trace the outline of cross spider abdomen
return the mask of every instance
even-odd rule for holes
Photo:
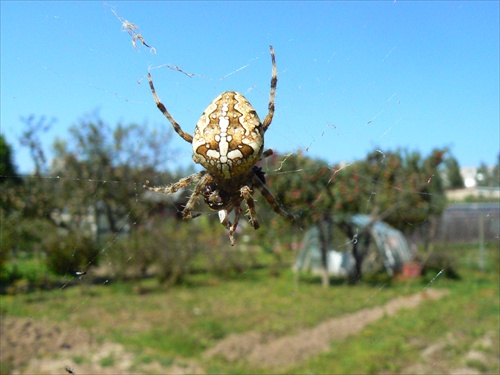
[[[235,92],[224,92],[215,99],[207,108],[196,125],[192,143],[193,149],[193,160],[202,166],[219,179],[226,180],[235,179],[246,172],[259,161],[264,145],[264,129],[256,112],[248,101],[242,94]]]
[[[271,205],[275,212],[289,219],[295,218],[282,209],[265,185],[265,176],[261,168],[254,165],[261,159],[272,155],[272,150],[264,151],[264,134],[272,122],[275,108],[274,101],[277,83],[277,72],[274,51],[271,45],[272,73],[268,112],[263,122],[261,122],[256,111],[245,97],[240,93],[231,91],[225,92],[214,99],[203,113],[196,126],[194,136],[184,132],[180,126],[172,117],[157,95],[150,74],[148,74],[150,87],[157,106],[172,125],[179,136],[193,146],[193,160],[206,169],[184,178],[173,184],[163,187],[145,187],[152,191],[170,194],[193,183],[197,184],[182,213],[184,218],[192,218],[192,210],[201,195],[210,209],[218,211],[221,223],[229,230],[229,238],[234,246],[233,234],[237,227],[242,210],[241,204],[244,200],[248,209],[249,221],[254,229],[259,229],[259,224],[257,220],[253,196],[255,189],[259,190],[267,202]],[[234,223],[228,218],[233,209],[235,213]]]

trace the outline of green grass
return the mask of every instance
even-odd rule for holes
[[[28,258],[21,258],[15,259],[6,264],[4,268],[0,272],[0,282],[5,284],[12,281],[16,280],[25,282],[27,284],[31,284],[35,286],[52,281],[57,281],[57,276],[50,271],[47,266],[45,260],[40,257],[30,257]]]
[[[103,367],[107,367],[114,366],[116,361],[113,354],[111,354],[101,359],[100,364]]]
[[[58,290],[43,291],[22,295],[0,297],[2,314],[68,322],[93,331],[99,339],[117,342],[136,355],[136,362],[149,363],[153,361],[170,364],[177,358],[192,359],[199,362],[209,373],[267,373],[269,369],[253,368],[244,363],[229,363],[221,358],[204,359],[201,354],[220,340],[232,334],[256,331],[277,337],[292,334],[302,329],[313,327],[330,318],[381,305],[398,296],[416,293],[427,287],[434,274],[422,279],[405,282],[366,282],[353,286],[342,283],[327,289],[322,288],[316,278],[306,277],[297,286],[291,271],[285,271],[278,277],[271,277],[266,268],[247,271],[238,277],[227,280],[208,274],[194,274],[182,285],[166,290],[151,287],[148,294],[135,294],[136,286],[128,284],[114,284],[95,286],[85,285]],[[420,350],[452,335],[455,339],[445,343],[448,349],[440,360],[441,366],[456,364],[476,341],[488,332],[497,332],[499,320],[498,247],[489,247],[488,252],[488,269],[484,272],[479,271],[475,263],[461,261],[470,254],[471,248],[458,249],[460,280],[451,280],[441,276],[432,282],[431,287],[448,289],[452,292],[442,299],[421,304],[417,309],[399,311],[397,316],[384,318],[368,326],[359,334],[331,344],[330,350],[286,371],[292,373],[397,373],[410,363],[419,361]],[[483,372],[498,371],[498,362],[491,367],[471,362],[471,366]],[[112,366],[115,358],[103,358],[103,366]],[[498,355],[498,332],[492,351]]]

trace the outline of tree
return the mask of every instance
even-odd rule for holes
[[[364,170],[365,176],[370,178],[371,183],[370,214],[379,216],[395,227],[406,233],[410,232],[419,224],[425,221],[431,213],[441,212],[444,207],[444,190],[439,168],[443,160],[444,150],[434,150],[429,157],[423,159],[419,152],[386,152],[382,155],[377,151],[370,153],[365,161],[365,166]]]
[[[297,213],[295,225],[303,228],[314,224],[319,225],[322,240],[321,244],[323,271],[322,282],[324,286],[328,286],[329,282],[327,263],[327,251],[331,241],[331,234],[328,227],[332,221],[332,217],[334,210],[334,202],[329,185],[335,170],[329,167],[327,163],[321,160],[309,158],[300,153],[280,157],[272,157],[269,164],[280,177],[275,179],[268,179],[268,185],[275,196],[286,208],[291,208]],[[283,221],[282,217],[273,219]],[[264,207],[258,212],[265,212]],[[275,226],[285,225],[281,223]]]
[[[143,192],[143,184],[155,175],[156,168],[162,164],[161,151],[168,143],[168,135],[162,136],[154,131],[150,133],[147,128],[134,124],[126,126],[119,124],[114,129],[99,119],[81,120],[78,125],[71,127],[69,140],[65,141],[58,139],[54,142],[55,158],[50,169],[50,175],[58,177],[57,192],[57,206],[67,211],[74,220],[70,225],[82,225],[82,218],[90,214],[94,215],[96,224],[104,214],[110,232],[116,234],[129,225],[123,220],[140,225],[151,206],[139,199]]]
[[[21,136],[19,140],[22,146],[27,147],[30,152],[33,161],[35,165],[34,175],[40,176],[47,171],[47,158],[40,139],[40,134],[48,131],[55,122],[55,119],[47,120],[46,116],[42,116],[37,120],[34,115],[30,115],[29,117],[20,119],[24,124],[24,128]]]
[[[120,124],[113,128],[96,117],[84,119],[70,129],[70,136],[67,140],[57,139],[54,143],[55,158],[49,164],[39,136],[51,126],[43,117],[39,119],[31,116],[24,120],[25,126],[20,142],[29,149],[35,165],[34,174],[25,177],[23,185],[16,190],[15,196],[22,223],[43,220],[46,224],[42,226],[29,226],[33,232],[29,237],[37,238],[35,242],[48,254],[47,259],[56,272],[96,264],[99,253],[103,216],[114,243],[119,233],[128,233],[132,227],[140,227],[154,203],[142,200],[144,182],[158,174],[155,170],[163,165],[161,153],[168,144],[169,132],[162,135],[135,124],[124,126]],[[72,258],[75,262],[61,261]],[[36,232],[36,228],[43,228],[42,232]]]
[[[500,187],[500,154],[499,152],[497,159],[497,163],[493,169],[492,173],[494,180],[494,186],[496,187]]]
[[[54,196],[54,191],[49,180],[42,177],[48,172],[48,165],[46,156],[41,141],[41,134],[47,132],[51,127],[55,120],[54,119],[48,120],[43,116],[37,119],[33,115],[20,120],[25,124],[19,140],[20,144],[28,149],[35,166],[35,169],[32,175],[24,177],[22,186],[16,195],[18,200],[17,205],[23,218],[35,219],[45,216],[47,212],[51,212],[52,204]],[[51,216],[45,217],[51,222]]]
[[[12,211],[14,204],[12,189],[19,185],[23,182],[17,173],[17,171],[12,159],[12,148],[7,142],[2,134],[0,134],[0,186],[2,187],[0,195],[0,208],[2,211],[2,216],[6,215]]]
[[[0,242],[0,263],[4,263],[8,255],[15,255],[19,250],[31,255],[37,254],[40,249],[43,237],[51,226],[44,216],[44,210],[47,206],[51,192],[47,181],[40,179],[43,161],[39,164],[31,178],[27,176],[22,177],[17,174],[12,159],[12,150],[2,135],[0,141],[2,177],[0,179],[0,219],[2,228]],[[25,131],[20,139],[22,145],[28,146],[32,155],[38,154],[40,159],[44,159],[38,134],[49,127],[43,118],[36,123],[33,117],[21,120],[26,124]]]
[[[369,153],[365,159],[348,165],[340,164],[331,167],[321,160],[307,158],[301,154],[289,155],[270,162],[279,176],[268,183],[272,191],[284,205],[301,212],[298,221],[301,227],[315,225],[319,228],[324,272],[323,283],[327,286],[327,249],[332,248],[334,226],[338,226],[351,241],[351,250],[356,261],[357,278],[361,277],[362,264],[369,246],[368,226],[360,233],[355,231],[349,219],[352,214],[365,213],[372,217],[372,224],[377,220],[384,220],[408,234],[422,225],[428,225],[430,237],[432,233],[432,218],[440,215],[445,205],[443,184],[439,168],[444,159],[445,150],[435,150],[425,159],[417,152],[383,152],[377,149]]]
[[[12,148],[10,144],[8,144],[3,134],[0,134],[0,186],[8,182],[12,182],[14,184],[19,184],[21,181],[20,177],[17,174],[16,168],[13,161],[12,152]]]
[[[378,220],[383,220],[408,234],[420,226],[433,222],[433,217],[440,214],[444,208],[445,199],[439,167],[447,150],[434,150],[428,158],[423,159],[418,152],[397,151],[393,152],[376,149],[368,154],[364,160],[353,163],[335,174],[331,181],[330,187],[333,191],[335,203],[335,223],[351,240],[351,250],[356,263],[356,278],[361,278],[363,262],[369,250],[371,240],[369,234],[372,225]],[[370,223],[361,230],[353,227],[350,217],[357,213],[366,213],[372,218]]]
[[[332,166],[321,160],[309,158],[300,153],[282,157],[281,160],[270,160],[279,176],[268,183],[278,199],[287,207],[299,212],[297,216],[297,224],[302,228],[316,225],[319,231],[320,246],[322,262],[322,281],[323,287],[329,285],[328,267],[328,250],[335,248],[334,243],[339,241],[334,236],[341,233],[334,229],[338,226],[343,228],[346,236],[351,239],[352,251],[356,259],[360,260],[359,264],[361,267],[361,258],[358,252],[358,241],[354,240],[355,234],[342,225],[347,222],[350,215],[365,211],[371,195],[370,185],[367,181],[363,163],[339,164]]]
[[[2,228],[0,232],[0,270],[2,270],[8,258],[9,252],[14,244],[14,237],[6,235],[11,231],[15,224],[15,220],[9,220],[8,216],[10,216],[15,207],[14,189],[21,184],[21,180],[17,174],[15,166],[12,159],[12,148],[6,141],[3,135],[0,133],[0,217],[0,221]]]
[[[460,172],[460,167],[458,161],[454,157],[450,156],[444,161],[445,167],[445,174],[447,182],[447,188],[452,189],[459,189],[464,188],[464,181],[462,176]]]
[[[476,174],[476,178],[477,186],[482,187],[493,187],[498,186],[498,169],[488,167],[483,161],[478,168]]]

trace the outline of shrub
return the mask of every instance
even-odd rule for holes
[[[56,273],[62,275],[69,273],[74,273],[75,271],[85,269],[91,264],[95,266],[97,263],[97,258],[99,253],[99,249],[93,240],[88,237],[78,233],[69,232],[63,232],[59,230],[54,230],[46,235],[42,242],[42,246],[47,256],[47,264],[50,269]]]

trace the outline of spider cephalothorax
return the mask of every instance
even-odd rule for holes
[[[150,190],[170,194],[193,183],[197,184],[182,213],[184,218],[190,218],[197,200],[201,195],[210,209],[218,211],[221,223],[228,228],[231,244],[234,244],[233,234],[238,224],[239,218],[242,212],[241,204],[244,200],[248,208],[249,222],[257,230],[259,226],[256,216],[253,194],[255,189],[259,190],[276,213],[293,220],[293,216],[283,210],[266,187],[264,173],[261,168],[254,165],[260,160],[271,155],[271,150],[264,151],[264,135],[271,123],[274,115],[274,100],[277,82],[277,75],[274,51],[271,45],[272,73],[268,113],[263,122],[261,122],[254,108],[241,93],[229,91],[223,93],[213,100],[203,113],[195,128],[194,136],[185,133],[169,113],[156,94],[150,73],[148,74],[151,90],[158,108],[171,123],[178,134],[193,146],[193,160],[203,166],[205,170],[186,177],[173,184],[163,187],[145,187]],[[229,221],[228,216],[234,209],[235,213],[234,222]]]

